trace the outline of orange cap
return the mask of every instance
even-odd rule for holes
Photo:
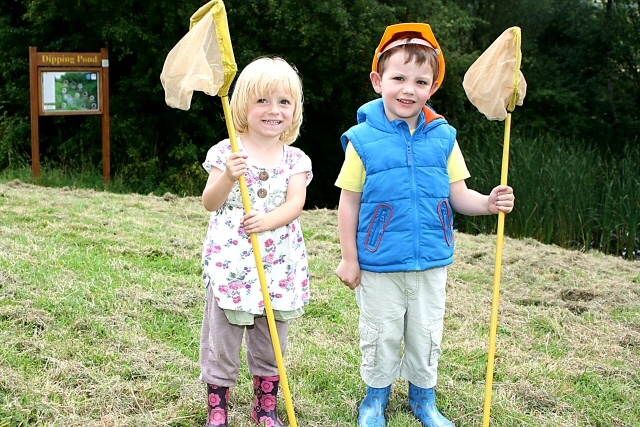
[[[403,23],[399,24],[391,25],[387,27],[379,44],[375,51],[372,66],[372,71],[377,72],[378,60],[384,49],[394,35],[404,32],[416,32],[421,34],[424,39],[435,49],[438,54],[439,68],[439,75],[437,79],[438,89],[441,87],[445,72],[445,61],[444,56],[437,40],[434,35],[432,30],[429,24],[419,23]]]

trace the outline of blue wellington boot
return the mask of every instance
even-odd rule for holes
[[[367,393],[359,408],[358,425],[360,427],[383,427],[386,425],[385,414],[389,399],[391,389],[391,385],[384,388],[379,388],[367,387]]]
[[[416,386],[409,382],[409,404],[414,414],[422,424],[424,427],[456,427],[453,423],[442,415],[437,408],[436,403],[436,398],[435,387],[431,388],[421,388]]]

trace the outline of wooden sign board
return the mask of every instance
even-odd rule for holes
[[[108,53],[105,47],[99,53],[75,52],[38,52],[36,47],[30,47],[31,120],[32,124],[32,169],[35,177],[40,176],[39,142],[39,116],[102,114],[102,131],[103,173],[106,184],[110,182],[110,134]]]

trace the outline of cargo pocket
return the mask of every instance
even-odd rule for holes
[[[392,216],[393,208],[387,204],[380,204],[376,209],[370,224],[365,244],[366,249],[371,252],[376,252],[379,247],[386,229]]]
[[[443,327],[428,331],[429,346],[428,353],[428,365],[433,366],[437,364],[442,352],[441,348],[441,344],[443,332]]]
[[[362,355],[362,364],[365,366],[375,366],[376,361],[379,333],[378,327],[372,322],[361,318],[359,325],[360,335],[360,347]]]

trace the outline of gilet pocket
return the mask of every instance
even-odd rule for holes
[[[442,227],[444,232],[444,236],[448,246],[452,246],[454,242],[453,223],[453,216],[451,208],[449,202],[446,200],[442,200],[438,205],[438,213]]]
[[[380,204],[376,209],[370,224],[365,245],[366,249],[371,252],[376,252],[380,245],[385,231],[391,219],[393,210],[391,206],[387,204]]]

